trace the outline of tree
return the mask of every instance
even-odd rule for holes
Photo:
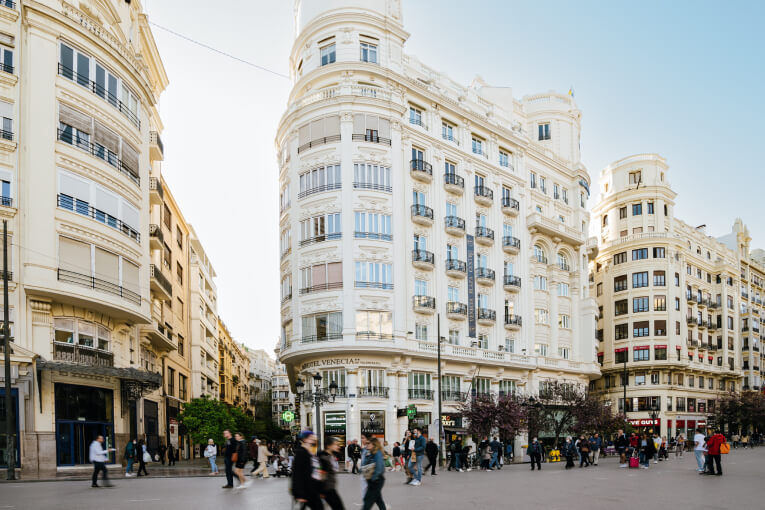
[[[480,436],[489,436],[497,424],[498,412],[497,402],[492,394],[480,394],[460,404],[463,420],[467,420],[467,428],[470,433]]]
[[[503,439],[510,440],[519,434],[527,426],[527,414],[525,409],[518,398],[514,395],[500,395],[496,405],[496,425]]]
[[[612,407],[593,395],[586,393],[580,404],[574,407],[573,413],[576,429],[580,432],[589,433],[593,433],[597,432],[606,437],[620,429],[625,429],[627,422],[624,415],[614,413]]]
[[[573,431],[577,409],[585,400],[585,393],[580,385],[569,383],[564,383],[557,381],[547,381],[540,389],[538,399],[528,407],[530,430],[538,433],[543,430],[551,431],[555,437],[553,447],[557,448],[559,439],[562,434]]]
[[[255,434],[256,428],[256,424],[254,419],[239,408],[237,407],[230,406],[229,411],[235,423],[233,430],[235,432],[240,432],[248,440]]]
[[[197,398],[185,403],[179,417],[180,423],[184,425],[194,444],[206,444],[211,437],[218,444],[223,444],[222,431],[227,428],[232,430],[236,429],[236,422],[228,407],[225,403],[206,397]]]
[[[758,392],[745,392],[743,393],[731,393],[717,400],[715,408],[715,416],[717,425],[721,427],[724,425],[728,425],[728,431],[732,433],[745,433],[749,431],[760,431],[765,430],[765,395]]]

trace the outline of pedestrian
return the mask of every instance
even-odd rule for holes
[[[706,450],[704,444],[705,446],[705,437],[701,428],[697,428],[694,437],[694,452],[697,464],[697,471],[702,474],[705,470],[705,463],[706,465],[705,454]]]
[[[106,466],[108,459],[109,452],[117,451],[113,448],[104,448],[104,437],[100,434],[91,444],[89,450],[89,457],[94,466],[92,478],[92,487],[100,487],[97,483],[99,472],[103,472],[103,478],[104,486],[109,487],[111,484],[108,478],[108,474]]]
[[[541,471],[542,445],[535,436],[532,441],[532,442],[528,449],[528,453],[530,457],[531,461],[531,469],[533,472],[536,462],[537,469]]]
[[[589,460],[590,450],[590,445],[588,439],[584,435],[580,435],[578,442],[578,449],[580,458],[580,462],[579,467],[589,467],[590,464]]]
[[[489,443],[488,439],[485,435],[479,444],[478,443],[477,452],[480,457],[480,469],[485,470],[489,469],[489,464],[491,456],[489,449]]]
[[[681,458],[682,457],[685,446],[686,441],[684,436],[683,434],[679,434],[677,438],[675,450],[675,456],[678,457],[678,454]]]
[[[471,471],[473,466],[471,462],[470,451],[473,445],[465,444],[460,455],[460,458],[465,470],[469,472]]]
[[[463,472],[461,465],[461,458],[462,444],[460,439],[458,437],[450,443],[449,448],[451,456],[448,468],[449,472],[453,467],[456,471]]]
[[[248,445],[248,455],[250,459],[253,463],[250,473],[251,476],[255,472],[259,464],[257,439],[254,435]]]
[[[666,436],[662,436],[660,441],[660,445],[659,454],[658,456],[660,461],[669,459],[668,455],[667,444],[667,440]]]
[[[561,454],[565,456],[566,462],[565,469],[569,469],[575,466],[574,462],[574,458],[576,455],[576,447],[572,440],[572,436],[568,436],[561,450]]]
[[[411,452],[412,435],[411,431],[407,430],[403,439],[402,440],[402,444],[404,448],[402,456],[403,456],[403,465],[406,476],[405,484],[411,483],[413,479],[413,475],[410,470],[409,466],[409,462],[411,457],[412,451]]]
[[[744,434],[741,440],[742,446],[745,450],[749,445],[750,438],[748,434]]]
[[[375,503],[379,510],[386,510],[386,506],[383,500],[381,491],[384,484],[384,462],[382,450],[378,438],[370,437],[367,442],[367,453],[362,463],[362,473],[367,482],[367,487],[364,495],[362,510],[370,510]],[[420,431],[415,428],[415,435]]]
[[[128,477],[134,476],[132,472],[133,465],[135,460],[136,452],[136,448],[137,444],[135,438],[127,443],[124,453],[124,457],[126,461],[126,467],[125,476]]]
[[[329,437],[326,442],[325,449],[318,454],[320,468],[323,473],[323,482],[321,488],[321,494],[324,499],[332,510],[344,510],[344,505],[339,495],[336,490],[336,474],[339,469],[339,464],[336,456],[340,453],[341,449],[338,439],[335,437]]]
[[[589,439],[591,452],[590,455],[592,465],[597,466],[600,454],[600,451],[603,446],[602,439],[597,432]]]
[[[251,484],[246,479],[244,475],[244,468],[248,460],[248,449],[243,436],[240,432],[236,432],[234,437],[236,442],[235,447],[235,452],[233,460],[234,464],[234,472],[239,480],[239,485],[237,489],[246,489]]]
[[[721,461],[721,445],[726,442],[725,437],[716,429],[711,437],[707,441],[706,446],[707,450],[706,463],[707,470],[706,474],[713,475],[722,476]],[[715,470],[715,464],[716,466],[716,473]]]
[[[175,465],[175,450],[171,442],[167,445],[167,449],[166,452],[167,456],[168,466],[172,466]]]
[[[353,462],[352,458],[353,446],[355,440],[350,440],[346,446],[346,450],[345,471],[352,471]]]
[[[232,435],[230,429],[224,429],[223,436],[225,440],[223,448],[224,463],[226,480],[226,485],[221,487],[225,489],[230,489],[234,487],[233,480],[234,471],[233,470],[236,459],[236,450],[238,446],[236,439]]]
[[[499,459],[501,448],[501,443],[499,442],[497,437],[494,437],[492,441],[489,444],[490,454],[490,460],[489,469],[491,470],[495,468],[499,469]]]
[[[167,449],[166,448],[164,444],[160,444],[158,451],[159,459],[162,465],[166,464],[165,463],[165,454]]]
[[[639,443],[639,453],[641,468],[644,469],[649,469],[650,461],[656,453],[656,449],[655,444],[652,437],[648,433],[643,433]]]
[[[138,449],[137,453],[139,462],[139,467],[138,471],[137,476],[140,477],[142,472],[144,473],[144,476],[148,476],[148,473],[146,469],[146,464],[151,461],[151,456],[146,447],[143,440],[138,441]]]
[[[358,443],[358,440],[353,440],[351,447],[351,452],[350,452],[352,464],[352,473],[357,475],[358,471],[358,464],[361,457],[361,448]]]
[[[740,438],[740,436],[741,435],[733,433],[735,434],[732,434],[731,439],[732,445],[734,449],[737,449],[739,444]]]
[[[421,485],[423,458],[425,454],[426,441],[419,428],[415,428],[413,432],[412,439],[410,439],[410,446],[411,454],[408,465],[409,470],[412,475],[413,479],[408,485],[417,486]]]
[[[292,485],[291,489],[292,495],[297,502],[302,504],[300,509],[323,510],[323,505],[320,495],[320,489],[319,485],[321,476],[319,472],[320,465],[319,460],[315,455],[317,439],[313,432],[309,430],[303,430],[298,437],[300,444],[295,450],[295,456],[293,464]]]
[[[438,458],[439,448],[432,438],[430,438],[426,445],[425,453],[428,459],[428,466],[424,468],[426,473],[431,468],[431,476],[437,475],[436,471],[437,459]]]
[[[398,471],[400,467],[401,455],[401,450],[399,442],[394,442],[392,452],[393,462],[392,466],[391,471]]]
[[[649,439],[652,439],[652,440],[654,444],[654,448],[655,452],[653,457],[654,461],[654,464],[658,464],[659,453],[661,446],[661,439],[658,435],[657,433],[654,433],[652,438],[649,435]]]
[[[268,459],[272,454],[268,447],[259,440],[255,440],[258,447],[258,460],[259,464],[257,469],[253,473],[253,477],[257,476],[261,476],[265,479],[269,478],[268,467]]]
[[[208,459],[211,469],[210,475],[213,476],[217,475],[219,471],[216,464],[216,460],[217,450],[213,439],[209,439],[208,444],[203,453],[204,457]]]
[[[628,440],[623,430],[619,429],[617,433],[617,437],[615,442],[616,450],[620,457],[620,468],[627,468],[627,460],[626,456],[627,454]]]
[[[513,450],[512,439],[506,443],[504,456],[505,458],[505,463],[511,463],[513,459]]]

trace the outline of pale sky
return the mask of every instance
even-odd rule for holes
[[[765,2],[659,1],[475,1],[402,0],[405,28],[411,35],[404,50],[467,86],[477,74],[492,85],[512,87],[516,97],[549,90],[565,92],[573,85],[577,103],[582,112],[582,160],[589,170],[596,190],[599,171],[610,162],[635,153],[656,152],[668,159],[670,182],[678,195],[676,216],[692,225],[707,224],[710,236],[727,234],[737,216],[743,218],[753,237],[752,247],[765,247],[765,225],[762,220],[765,167],[762,156],[765,107],[760,91],[765,79],[765,36],[760,23],[765,19]],[[222,56],[152,27],[171,84],[160,100],[165,150],[163,173],[188,221],[193,224],[217,272],[218,312],[237,340],[272,353],[279,336],[278,175],[273,139],[292,84],[289,80]],[[150,21],[233,55],[287,76],[293,32],[293,0],[143,0]]]

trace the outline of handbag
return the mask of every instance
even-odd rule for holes
[[[144,463],[148,463],[152,462],[152,460],[151,456],[148,452],[144,452],[142,458]]]
[[[414,463],[415,463],[417,459],[417,455],[416,452],[412,451],[410,458],[410,461]]]
[[[370,462],[370,463],[362,465],[361,468],[361,472],[365,480],[370,480],[374,474],[376,465],[375,462]]]
[[[730,444],[726,442],[723,442],[720,446],[720,453],[723,454],[729,454],[730,450]]]
[[[235,463],[238,461],[238,452],[234,452],[232,456],[232,462]]]

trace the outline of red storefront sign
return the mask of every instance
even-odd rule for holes
[[[649,350],[650,348],[650,346],[646,345],[644,346],[637,346],[633,347],[633,350]]]
[[[602,351],[600,352],[598,352],[597,355],[599,357],[604,356],[604,352]]]
[[[712,356],[708,356],[708,359],[709,361],[713,361],[714,357]]]
[[[623,352],[627,352],[628,350],[628,348],[626,347],[622,348],[619,348],[615,349],[615,353]]]
[[[682,350],[682,347],[678,345],[676,346],[676,350]]]
[[[655,345],[654,348],[657,349],[665,349],[668,347],[665,345]]]
[[[629,419],[628,421],[632,426],[637,427],[645,427],[660,426],[660,419],[653,420],[655,419]]]

